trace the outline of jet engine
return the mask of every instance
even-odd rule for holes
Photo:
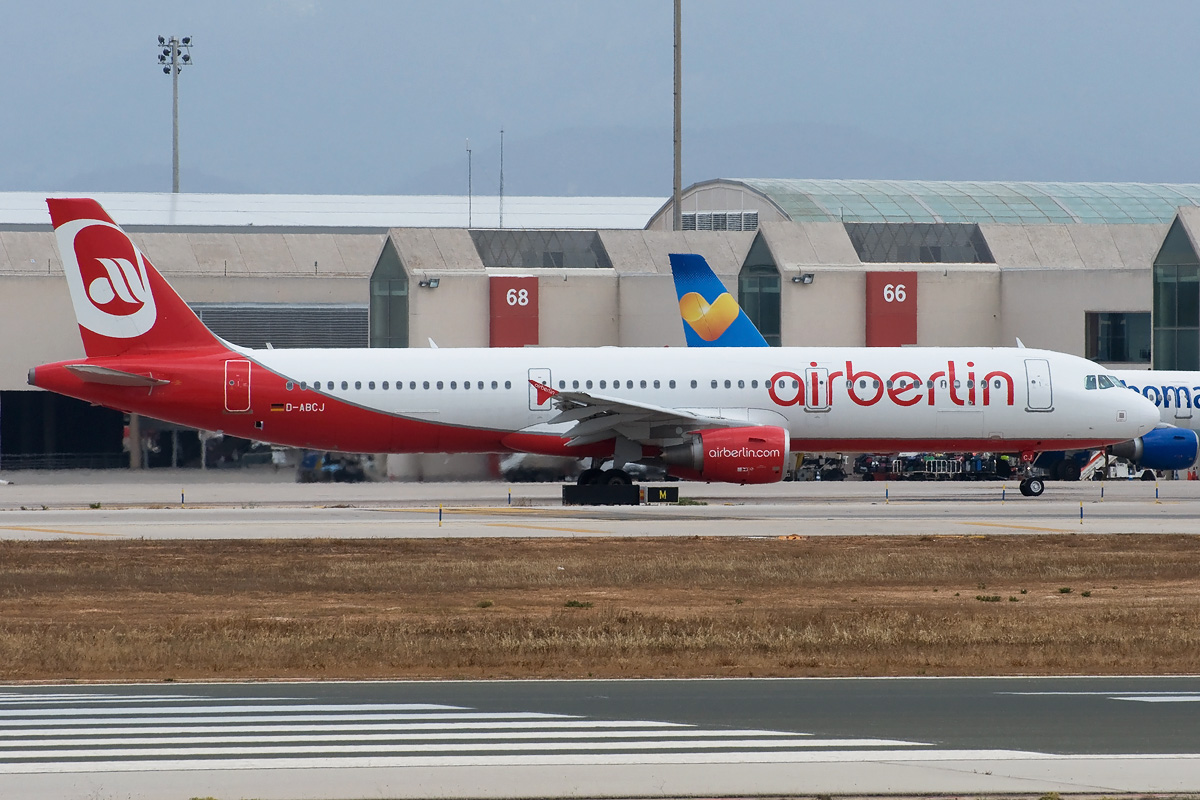
[[[1127,459],[1142,468],[1160,470],[1188,469],[1195,464],[1200,448],[1200,442],[1194,430],[1166,426],[1157,428],[1139,438],[1119,443],[1110,447],[1109,451],[1112,455]]]
[[[746,484],[769,483],[782,481],[790,455],[790,439],[786,430],[776,426],[759,426],[702,430],[694,432],[689,442],[663,448],[660,459],[670,466],[671,473],[688,479]]]

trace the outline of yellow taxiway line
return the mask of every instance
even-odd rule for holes
[[[21,526],[0,526],[0,530],[11,531],[43,533],[74,536],[119,537],[123,534],[64,530]]]
[[[1077,529],[1066,529],[1021,525],[1016,525],[1004,523],[972,522],[964,522],[961,524],[987,527],[1028,530],[1048,532],[1069,533],[1077,532]]]
[[[532,525],[527,525],[515,523],[483,523],[488,527],[500,527],[522,529],[543,530],[578,533],[598,536],[605,535],[604,531],[588,530],[554,526]]]

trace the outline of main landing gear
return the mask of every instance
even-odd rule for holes
[[[1040,496],[1044,490],[1044,482],[1039,478],[1030,477],[1022,480],[1019,485],[1020,492],[1023,496],[1032,497]]]
[[[631,485],[633,481],[631,476],[623,470],[614,468],[606,470],[594,467],[583,470],[577,480],[577,485],[608,485],[612,486],[625,485]]]

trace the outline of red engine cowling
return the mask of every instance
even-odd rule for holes
[[[782,480],[790,454],[790,440],[786,430],[776,426],[711,429],[694,432],[691,442],[663,448],[661,459],[673,467],[670,471],[682,477],[700,480],[747,484],[770,483]]]

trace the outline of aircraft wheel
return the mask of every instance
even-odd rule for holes
[[[1064,461],[1060,471],[1060,479],[1066,481],[1079,481],[1081,472],[1079,465],[1073,461]]]
[[[1019,484],[1019,490],[1022,495],[1027,497],[1030,496],[1029,485],[1028,486],[1029,480],[1022,480]]]
[[[1030,478],[1025,483],[1027,490],[1027,496],[1037,497],[1043,494],[1044,488],[1044,482],[1039,478]]]
[[[633,481],[630,475],[623,470],[614,468],[603,472],[601,477],[597,482],[606,485],[614,486],[621,485],[631,485]]]
[[[581,486],[598,484],[602,482],[602,478],[605,474],[603,470],[596,468],[590,468],[582,471],[577,479],[577,485]]]

